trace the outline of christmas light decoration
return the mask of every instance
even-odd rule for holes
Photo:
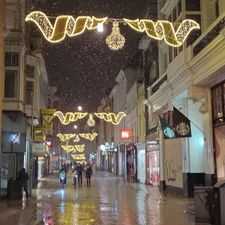
[[[98,24],[103,24],[107,19],[107,17],[102,18],[98,18],[86,16],[80,16],[75,19],[73,16],[67,15],[62,15],[57,17],[53,26],[48,17],[43,12],[39,11],[34,11],[32,12],[26,16],[25,21],[31,21],[35,23],[38,27],[47,41],[54,43],[56,43],[62,41],[66,36],[67,35],[70,37],[81,35],[86,29],[91,30],[98,29],[96,28],[100,25]]]
[[[65,125],[67,125],[71,123],[71,122],[75,122],[80,119],[82,119],[88,115],[88,113],[78,112],[68,112],[64,115],[61,111],[56,111],[54,114],[54,116],[59,118],[60,122]]]
[[[79,145],[61,145],[61,148],[66,151],[68,152],[72,152],[72,151],[81,153],[85,151],[85,145],[83,144]]]
[[[159,20],[156,22],[151,21],[153,20],[147,20],[143,19],[139,20],[140,19],[133,20],[125,19],[124,17],[124,21],[133,29],[139,32],[145,32],[149,37],[158,40],[160,40],[164,39],[167,44],[173,47],[178,47],[182,45],[188,36],[191,31],[195,29],[200,29],[200,27],[198,23],[193,20],[189,19],[184,20],[178,27],[176,30],[171,22],[163,20]]]
[[[109,48],[113,50],[117,50],[122,49],[125,43],[125,37],[120,33],[119,22],[115,21],[113,23],[112,32],[108,37],[107,35],[106,42]]]
[[[63,134],[59,133],[58,135],[57,133],[57,137],[59,137],[62,142],[68,141],[76,136],[76,134]]]
[[[88,126],[92,127],[95,126],[95,122],[93,118],[93,115],[91,114],[89,114],[89,118],[87,122]]]
[[[80,140],[79,135],[76,135],[75,139],[72,141],[76,142],[79,142]]]
[[[81,161],[79,160],[85,160],[86,159],[85,154],[72,154],[70,155],[74,158],[73,159]]]
[[[72,37],[80,35],[86,30],[93,30],[102,27],[105,22],[112,22],[113,26],[112,29],[112,33],[106,38],[106,42],[109,47],[113,50],[117,50],[122,48],[125,44],[125,40],[124,36],[120,32],[119,23],[123,24],[126,23],[130,27],[135,30],[139,32],[144,32],[151,38],[158,40],[164,39],[167,44],[174,47],[178,47],[182,45],[188,36],[191,31],[195,29],[200,29],[199,24],[193,20],[189,19],[182,21],[176,29],[171,22],[163,20],[159,20],[155,22],[151,20],[145,19],[140,19],[132,20],[124,18],[125,19],[111,19],[107,17],[102,18],[98,18],[87,16],[79,16],[76,18],[71,15],[62,15],[55,18],[54,25],[50,20],[43,12],[39,11],[34,11],[26,16],[25,20],[30,21],[35,23],[42,33],[47,41],[54,43],[60,42],[67,36]]]
[[[74,151],[74,146],[72,145],[61,145],[61,148],[65,151],[69,152]]]
[[[89,140],[92,141],[96,138],[95,137],[99,136],[98,135],[97,133],[91,133],[93,134],[89,133],[80,133],[79,136]]]
[[[107,122],[111,122],[112,124],[117,125],[120,123],[124,116],[125,118],[126,114],[127,113],[121,112],[120,111],[117,115],[114,113],[107,113],[104,112],[100,113],[94,113],[96,117],[100,118],[101,119],[102,119]]]

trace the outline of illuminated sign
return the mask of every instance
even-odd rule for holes
[[[131,129],[122,129],[121,132],[121,140],[126,140],[131,139]]]

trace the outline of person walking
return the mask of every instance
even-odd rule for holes
[[[60,169],[59,174],[59,182],[61,185],[63,189],[65,184],[66,184],[67,178],[67,171],[65,167],[64,166]]]
[[[87,186],[88,187],[90,187],[91,175],[92,177],[93,172],[90,164],[88,164],[86,171]]]
[[[83,168],[81,164],[79,163],[77,167],[77,172],[78,182],[78,186],[81,187],[82,187],[82,176]]]
[[[75,189],[77,186],[78,181],[77,176],[78,178],[77,173],[77,168],[74,168],[72,172],[73,176],[72,180],[73,178],[72,182]]]
[[[19,175],[18,178],[20,182],[21,191],[22,195],[24,190],[26,194],[26,198],[27,198],[29,197],[28,192],[28,183],[27,185],[29,178],[29,177],[25,170],[25,168],[23,168],[19,171]]]

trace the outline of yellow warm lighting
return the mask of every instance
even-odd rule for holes
[[[194,20],[188,19],[184,20],[178,27],[176,30],[171,22],[163,20],[159,20],[156,22],[151,21],[153,20],[147,20],[143,19],[139,20],[140,19],[133,20],[125,19],[124,17],[124,21],[133,29],[139,32],[145,32],[149,37],[157,40],[161,40],[164,39],[167,44],[173,47],[178,47],[182,45],[188,36],[191,31],[195,29],[200,29],[200,25],[196,22]]]
[[[94,113],[96,117],[100,118],[101,119],[102,119],[107,122],[111,122],[112,124],[117,125],[120,123],[124,116],[125,118],[126,114],[127,113],[121,112],[120,111],[117,115],[114,113],[110,113],[103,112],[99,113]]]
[[[80,133],[79,136],[81,137],[89,140],[92,141],[95,139],[96,136],[97,138],[98,134],[96,133]]]
[[[57,133],[57,137],[59,137],[61,141],[63,141],[64,142],[69,140],[75,137],[77,135],[75,134],[63,134],[59,133],[58,135]]]
[[[55,21],[54,26],[52,24],[48,17],[43,12],[39,11],[34,11],[32,12],[26,16],[25,21],[31,21],[35,23],[38,27],[42,33],[46,40],[52,43],[57,43],[63,40],[66,36],[67,35],[70,37],[75,37],[73,36],[81,35],[86,29],[91,30],[97,29],[100,23],[101,24],[105,23],[107,19],[107,17],[102,18],[98,18],[86,16],[80,16],[76,18],[70,15],[62,15],[57,17]]]
[[[66,112],[65,116],[61,111],[56,111],[54,114],[54,116],[59,118],[60,122],[64,125],[67,125],[71,123],[71,122],[75,122],[80,119],[82,119],[88,115],[88,113],[78,112]]]

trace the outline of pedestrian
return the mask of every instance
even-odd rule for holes
[[[26,186],[28,186],[27,182],[28,184],[29,177],[25,170],[25,168],[22,168],[19,172],[19,177],[18,177],[20,184],[21,189],[21,193],[23,193],[24,190],[26,194],[26,198],[28,198],[28,187]]]
[[[75,189],[76,188],[78,180],[77,182],[77,168],[74,168],[72,172],[73,176],[72,180],[73,178],[72,182]]]
[[[77,167],[77,172],[78,182],[78,186],[81,187],[82,187],[82,178],[83,166],[79,163]]]
[[[91,177],[93,173],[90,163],[89,165],[88,163],[87,167],[86,172],[87,186],[90,187],[90,183]]]
[[[59,182],[62,186],[63,189],[65,184],[66,184],[67,178],[67,171],[65,167],[64,166],[60,169],[59,174]]]

